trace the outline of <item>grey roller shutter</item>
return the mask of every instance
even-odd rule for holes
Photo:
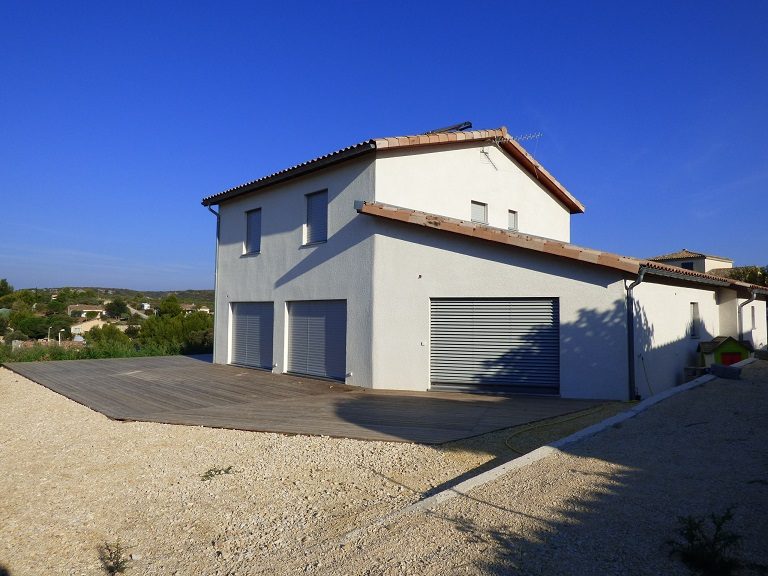
[[[305,244],[327,241],[328,202],[328,198],[327,191],[320,191],[322,192],[313,193],[306,196],[307,206],[306,233]]]
[[[232,321],[232,356],[231,363],[253,367],[268,369],[272,369],[274,308],[272,302],[249,302],[245,303],[232,303]]]
[[[512,299],[432,299],[431,304],[431,335],[430,362],[432,387],[479,387],[512,391],[558,393],[559,389],[559,319],[558,300],[550,298],[516,298]]]
[[[328,300],[326,301],[310,301],[292,302],[288,304],[289,321],[288,371],[303,374],[343,380],[346,373],[346,300]]]

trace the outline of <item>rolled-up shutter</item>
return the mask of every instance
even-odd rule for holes
[[[558,300],[551,298],[515,298],[511,299],[432,299],[431,304],[431,336],[430,363],[433,388],[485,388],[524,392],[559,393],[559,321]]]
[[[231,363],[253,367],[271,369],[273,364],[273,328],[274,314],[272,302],[242,302],[232,304],[232,352]]]
[[[327,300],[325,301],[308,301],[292,302],[288,304],[289,321],[288,371],[303,374],[344,380],[346,372],[346,300]]]

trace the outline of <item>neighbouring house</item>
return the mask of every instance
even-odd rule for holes
[[[717,269],[729,269],[733,267],[733,261],[728,258],[690,251],[684,248],[681,251],[658,256],[648,259],[650,260],[667,264],[694,271],[700,272],[709,273]]]
[[[100,318],[104,313],[104,306],[98,305],[89,305],[77,304],[67,306],[67,315],[79,317],[83,318],[87,317],[89,313],[95,314],[95,318]]]
[[[194,304],[181,304],[179,305],[183,313],[186,315],[190,314],[198,310],[196,305]]]
[[[109,323],[105,321],[100,319],[92,319],[94,320],[89,320],[70,326],[70,332],[73,336],[76,335],[81,335],[86,333],[93,328],[98,327],[102,327]]]
[[[210,314],[211,314],[211,311],[209,307],[206,306],[202,306],[198,308],[198,311],[203,313]]]
[[[142,303],[139,305],[139,309],[143,311],[147,311],[151,309],[151,305],[148,303]]]
[[[371,139],[202,199],[218,218],[214,362],[328,378],[367,388],[411,390],[473,390],[553,394],[565,397],[617,399],[651,395],[681,382],[685,366],[696,363],[698,343],[722,335],[765,347],[767,289],[655,261],[630,258],[570,244],[570,217],[585,211],[581,203],[502,128],[493,130],[446,131],[402,137]]]
[[[741,361],[750,357],[753,350],[747,343],[740,342],[729,336],[721,336],[706,342],[700,342],[698,349],[701,355],[700,364],[707,367],[716,364],[731,365]]]

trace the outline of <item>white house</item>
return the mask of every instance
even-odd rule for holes
[[[700,253],[683,248],[681,251],[662,255],[650,258],[651,260],[668,264],[686,269],[707,273],[714,270],[721,270],[733,268],[733,261],[728,258]]]
[[[571,215],[583,212],[584,206],[502,129],[446,132],[368,140],[203,199],[203,203],[218,217],[214,362],[329,378],[364,387],[407,390],[479,390],[556,394],[566,397],[619,399],[653,394],[681,382],[685,366],[695,363],[697,342],[720,334],[748,340],[756,347],[766,346],[766,289],[657,262],[627,258],[569,244]]]

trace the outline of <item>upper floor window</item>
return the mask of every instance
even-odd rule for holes
[[[487,204],[475,201],[471,201],[471,221],[479,223],[487,224],[488,220],[487,213]]]
[[[252,210],[246,212],[246,235],[244,249],[244,254],[254,254],[260,252],[261,232],[261,208]]]
[[[518,231],[518,213],[513,210],[508,210],[508,229],[512,231]]]
[[[694,263],[692,262],[682,262],[680,266],[681,267],[688,270],[693,270],[694,268]]]
[[[700,336],[700,323],[699,306],[698,302],[690,302],[690,339],[698,339]]]
[[[304,243],[309,244],[327,241],[328,200],[327,197],[327,190],[306,195],[306,205],[307,211],[304,232]]]

